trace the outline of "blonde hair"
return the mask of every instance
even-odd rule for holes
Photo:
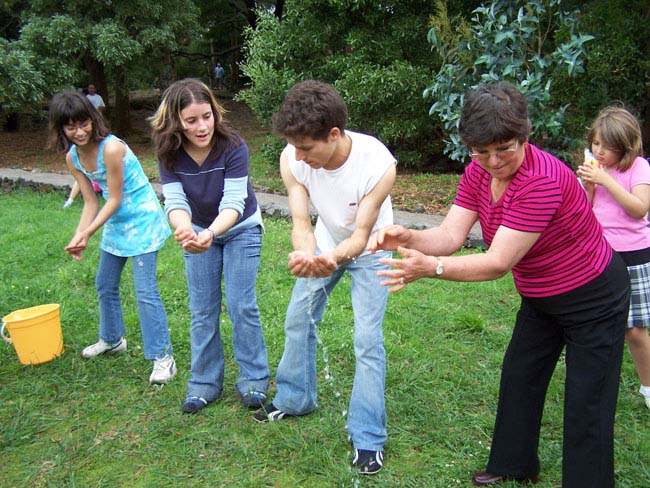
[[[619,106],[611,106],[603,109],[598,115],[590,127],[587,138],[588,144],[590,148],[594,140],[597,136],[603,144],[620,155],[620,161],[618,167],[619,171],[627,171],[631,166],[636,158],[642,155],[643,151],[641,131],[640,126],[636,118],[627,110]]]
[[[169,86],[163,94],[161,103],[155,113],[148,120],[152,129],[151,136],[153,140],[156,156],[166,169],[171,169],[177,159],[179,151],[185,140],[181,111],[193,103],[206,103],[211,106],[215,123],[212,144],[219,154],[230,147],[238,147],[242,142],[242,137],[222,118],[225,111],[217,101],[212,92],[204,83],[197,79],[187,78],[176,82]]]

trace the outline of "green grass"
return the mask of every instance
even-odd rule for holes
[[[385,469],[370,480],[352,474],[344,417],[352,381],[354,358],[351,341],[352,315],[349,300],[349,280],[344,279],[332,295],[319,332],[327,352],[332,381],[325,379],[323,359],[319,353],[319,409],[310,416],[273,424],[255,424],[250,411],[241,407],[233,387],[237,372],[231,349],[231,326],[226,313],[222,314],[222,331],[227,361],[224,397],[195,416],[181,416],[180,409],[189,372],[188,310],[181,252],[171,238],[159,255],[159,281],[168,316],[179,374],[170,385],[160,388],[147,385],[151,364],[143,358],[130,267],[125,270],[122,286],[129,352],[122,356],[82,360],[78,352],[97,337],[97,307],[94,286],[98,236],[94,237],[83,261],[75,262],[62,251],[77,223],[81,203],[62,211],[63,194],[18,190],[0,195],[2,265],[0,269],[0,315],[39,304],[60,302],[65,348],[63,356],[38,366],[22,366],[11,346],[0,342],[0,487],[222,487],[468,487],[471,472],[485,467],[496,405],[500,365],[519,301],[509,276],[494,282],[467,284],[423,280],[390,297],[384,327],[388,360],[386,394],[389,438],[385,448]],[[288,222],[267,220],[257,293],[273,374],[283,349],[283,320],[293,281],[286,268],[290,228]],[[636,392],[638,381],[629,356],[626,352],[621,385],[616,430],[617,487],[650,487],[648,411]],[[563,365],[559,365],[549,390],[540,444],[542,488],[560,487]]]

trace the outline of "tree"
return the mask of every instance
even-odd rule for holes
[[[586,75],[570,81],[566,76],[558,77],[553,96],[562,104],[572,103],[567,112],[567,122],[565,128],[568,132],[584,139],[586,130],[600,109],[614,102],[622,103],[639,118],[642,125],[646,155],[650,146],[650,55],[650,37],[647,32],[650,21],[650,3],[646,0],[594,0],[583,5],[579,21],[580,29],[593,35],[595,39],[588,47],[585,60]]]
[[[428,14],[433,10],[434,0],[409,0],[388,3],[376,0],[289,0],[281,21],[270,12],[260,10],[256,28],[246,31],[246,59],[242,65],[243,72],[252,82],[240,96],[262,120],[266,121],[279,106],[288,88],[298,81],[313,78],[333,83],[348,103],[350,127],[377,135],[397,154],[401,166],[409,166],[427,170],[442,169],[440,163],[435,169],[434,156],[442,152],[438,141],[442,139],[438,122],[427,115],[428,105],[420,94],[436,71],[425,46]]]
[[[564,115],[567,105],[559,105],[552,100],[551,89],[554,77],[563,69],[569,78],[584,72],[585,45],[593,36],[576,34],[577,12],[565,12],[560,9],[560,0],[532,0],[517,2],[506,0],[497,0],[488,7],[475,8],[470,23],[461,19],[448,19],[444,2],[440,2],[429,36],[434,52],[443,59],[443,64],[424,93],[425,97],[435,100],[429,113],[437,115],[444,124],[447,132],[445,151],[453,160],[464,161],[467,157],[467,150],[460,141],[458,122],[466,91],[473,89],[480,83],[509,81],[518,86],[528,99],[534,138],[539,145],[552,147],[559,154],[572,146],[563,129]]]
[[[53,92],[89,79],[96,84],[100,93],[109,102],[108,89],[109,83],[113,86],[115,95],[113,126],[115,132],[122,135],[129,130],[129,71],[135,67],[144,65],[157,74],[164,61],[172,59],[170,55],[190,34],[198,29],[198,11],[192,0],[161,0],[154,2],[143,0],[115,0],[104,2],[88,0],[33,0],[23,12],[24,23],[19,40],[0,43],[0,71],[9,70],[17,78],[0,80],[0,104],[14,107],[48,96]],[[20,65],[12,68],[12,59],[20,58]]]

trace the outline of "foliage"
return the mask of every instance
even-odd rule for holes
[[[57,359],[37,366],[21,366],[11,346],[0,341],[0,397],[2,401],[0,444],[3,460],[0,484],[4,487],[197,487],[201,486],[339,488],[363,487],[394,488],[470,486],[470,473],[485,467],[496,408],[500,368],[519,300],[510,276],[487,283],[459,283],[423,279],[390,296],[383,328],[387,355],[386,398],[388,436],[383,471],[371,480],[353,474],[344,420],[354,372],[349,279],[346,275],[332,293],[319,329],[318,369],[318,411],[302,418],[267,424],[255,424],[249,410],[242,408],[233,386],[239,372],[232,353],[232,325],[226,313],[222,314],[221,332],[226,360],[224,396],[197,415],[181,415],[180,408],[189,374],[189,317],[182,252],[171,238],[160,252],[158,262],[159,287],[166,309],[179,374],[169,385],[160,388],[147,385],[152,362],[144,360],[129,262],[124,271],[121,289],[129,352],[119,356],[82,360],[78,352],[97,337],[98,310],[94,284],[99,236],[93,236],[82,262],[73,261],[62,250],[78,222],[80,202],[66,211],[60,208],[64,195],[17,190],[1,195],[0,204],[4,230],[0,235],[0,316],[42,303],[60,303],[65,353]],[[286,257],[290,247],[290,226],[285,220],[266,220],[258,285],[258,299],[271,370],[274,376],[284,345],[283,321],[294,280],[286,270]],[[650,487],[648,465],[639,459],[650,450],[650,431],[632,360],[625,354],[615,430],[616,484],[621,487]],[[542,480],[536,488],[560,487],[564,364],[559,362],[547,394],[539,446]]]
[[[447,18],[445,2],[438,2],[438,15],[433,18],[428,37],[435,53],[443,63],[433,82],[424,92],[424,96],[435,100],[429,112],[438,116],[443,123],[447,132],[445,152],[454,160],[461,161],[466,158],[466,149],[461,143],[457,128],[465,92],[474,88],[481,83],[508,81],[518,86],[528,99],[534,139],[538,144],[555,149],[556,154],[568,146],[563,127],[563,120],[567,105],[559,106],[551,95],[551,86],[558,70],[563,69],[570,78],[584,72],[585,44],[594,37],[576,33],[577,11],[563,12],[560,0],[505,1],[499,0],[487,6],[475,9],[470,22]]]
[[[582,137],[583,145],[586,130],[600,109],[616,101],[624,103],[627,108],[638,117],[644,126],[644,145],[646,152],[650,146],[650,55],[650,37],[647,32],[650,21],[650,4],[645,0],[595,0],[588,3],[582,7],[583,13],[579,18],[580,29],[593,35],[596,39],[588,45],[585,62],[586,75],[571,80],[561,72],[552,90],[559,103],[566,104],[570,103],[565,129],[577,138]]]
[[[427,107],[420,95],[422,88],[433,75],[430,59],[421,47],[426,37],[426,15],[433,7],[433,0],[415,0],[390,4],[374,0],[355,1],[347,0],[331,0],[327,2],[312,0],[295,0],[287,2],[285,18],[281,22],[268,12],[260,12],[256,28],[246,31],[246,59],[241,68],[252,83],[240,96],[262,120],[267,121],[279,106],[288,88],[299,81],[311,78],[333,83],[347,102],[351,128],[376,135],[395,151],[402,166],[415,166],[431,170],[433,155],[440,152],[435,143],[441,127],[426,114]]]
[[[4,94],[2,105],[13,107],[23,105],[26,100],[40,100],[54,92],[92,79],[101,91],[107,87],[107,80],[103,79],[106,74],[114,86],[116,94],[128,93],[128,80],[124,74],[131,68],[143,64],[164,68],[164,55],[177,48],[181,37],[196,29],[197,10],[192,0],[165,0],[156,2],[123,0],[114,0],[110,2],[97,2],[90,0],[38,0],[30,3],[22,13],[23,23],[19,41],[11,44],[4,43],[0,55],[0,67],[8,66],[17,55],[23,59],[22,67],[12,70],[13,77],[0,77],[0,93]],[[128,102],[118,108],[128,112]],[[14,90],[15,86],[23,87],[23,90]]]
[[[41,99],[41,95],[45,90],[47,85],[45,76],[37,69],[38,64],[31,52],[23,48],[20,43],[0,38],[0,111],[12,111],[21,107],[37,105]]]

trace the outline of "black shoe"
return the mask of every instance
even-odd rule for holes
[[[355,448],[355,452],[353,462],[352,461],[353,466],[358,467],[358,474],[371,475],[378,473],[382,469],[383,463],[383,455],[381,451],[377,451],[358,449]]]
[[[242,403],[243,406],[249,408],[259,408],[263,406],[267,399],[266,394],[260,391],[250,391],[243,394],[240,394]]]
[[[208,401],[201,397],[194,396],[190,396],[185,399],[182,405],[181,411],[185,414],[193,414],[198,412],[204,408],[208,405]]]
[[[270,405],[264,406],[253,414],[253,419],[259,423],[278,421],[286,418],[290,418],[295,416],[280,410],[271,403]]]

